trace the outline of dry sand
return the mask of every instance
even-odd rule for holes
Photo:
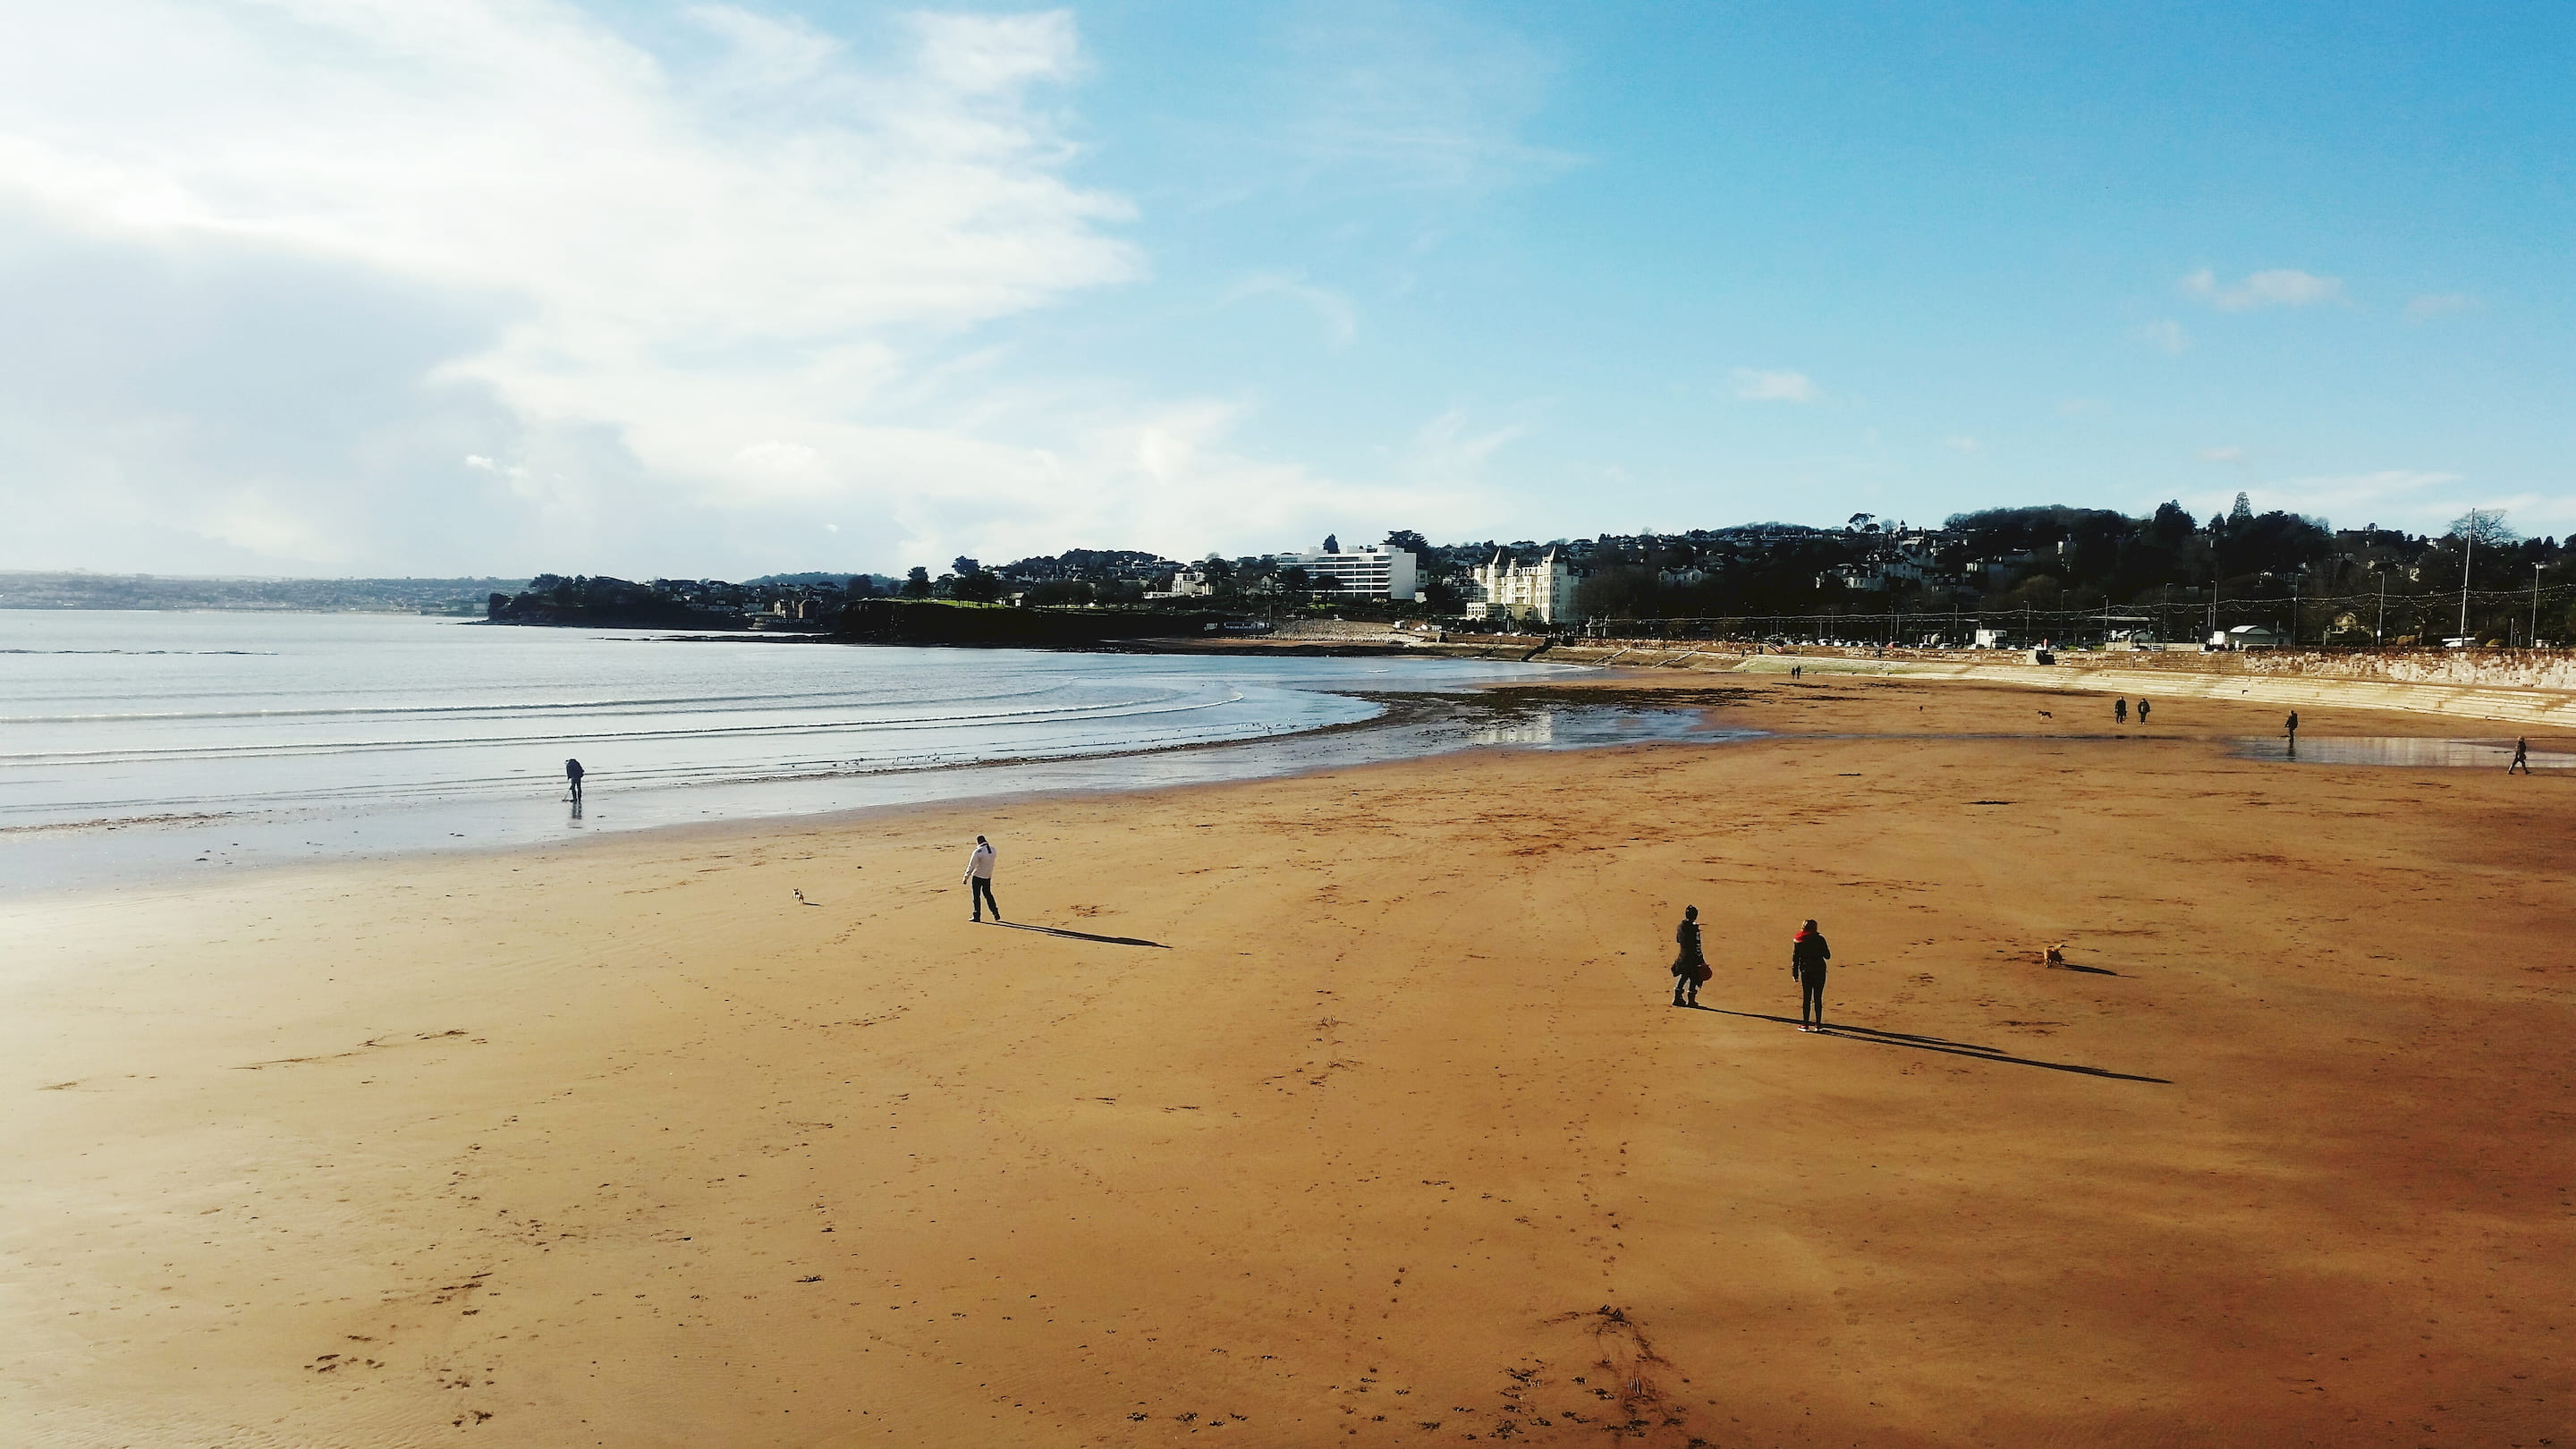
[[[1278,782],[610,840],[571,850],[360,865],[9,907],[0,1007],[7,1113],[0,1439],[39,1446],[1434,1445],[1476,1440],[1671,1445],[2537,1445],[2571,1438],[2570,777],[2238,761],[2210,737],[2270,730],[2272,712],[2180,704],[2115,738],[2103,704],[1944,683],[1753,680],[1719,718],[1817,736],[1554,754],[1491,751]],[[1810,914],[1835,943],[1828,1036],[1797,1033],[1786,938]],[[1004,907],[1065,934],[969,925],[958,875],[974,831],[997,837]],[[1686,902],[1703,909],[1716,976],[1697,1012],[1667,1006],[1672,925]],[[2307,733],[2432,733],[2444,722],[2309,712]]]

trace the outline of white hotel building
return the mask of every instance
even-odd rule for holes
[[[1515,562],[1508,550],[1499,549],[1486,563],[1473,567],[1472,574],[1477,597],[1466,606],[1469,616],[1556,625],[1574,619],[1574,594],[1581,577],[1561,549],[1551,544],[1535,562],[1526,565]]]
[[[1314,592],[1354,597],[1411,601],[1418,596],[1417,563],[1412,552],[1377,543],[1342,551],[1328,537],[1326,546],[1270,556],[1274,566],[1282,570],[1293,567],[1303,569]]]

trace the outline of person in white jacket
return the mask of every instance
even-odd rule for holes
[[[989,905],[995,922],[1002,921],[1002,916],[992,890],[991,880],[997,854],[986,838],[980,835],[976,839],[976,848],[970,857],[964,881],[971,886],[970,904],[973,920],[981,923],[983,909]]]

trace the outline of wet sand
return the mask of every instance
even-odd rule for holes
[[[2571,909],[2563,892],[2576,778],[2244,760],[2226,742],[2275,728],[2274,712],[2194,703],[2115,731],[2106,703],[1941,682],[1647,680],[1777,739],[1565,753],[1484,752],[1184,791],[1021,800],[781,828],[641,834],[575,849],[344,866],[7,906],[0,1025],[6,1116],[0,1395],[13,1441],[39,1445],[1434,1445],[1469,1441],[1751,1445],[2540,1445],[2571,1422]],[[1828,1035],[1797,1033],[1786,937],[1812,914],[1834,941]],[[1699,904],[1716,973],[1697,1012],[1668,1006],[1672,922]],[[1021,929],[969,925],[958,874],[974,831],[1002,846],[999,896]],[[2316,710],[2303,734],[2455,735],[2457,721]]]

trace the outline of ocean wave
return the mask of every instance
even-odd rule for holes
[[[671,729],[515,735],[467,735],[381,741],[345,740],[76,751],[0,752],[0,768],[310,757],[487,746],[556,746],[656,740],[779,737],[798,735],[1005,727],[1054,723],[1119,721],[1217,708],[1243,702],[1245,696],[1236,692],[1223,698],[1144,707],[1129,703],[907,718],[735,724]]]
[[[802,692],[678,696],[520,703],[493,701],[445,705],[347,705],[229,710],[122,711],[57,714],[0,714],[0,725],[66,724],[111,725],[127,723],[167,725],[238,720],[277,720],[349,718],[393,719],[494,718],[532,717],[570,713],[616,714],[687,709],[754,708],[768,710],[864,705],[867,701],[852,696],[866,691],[827,689]],[[1061,692],[1066,687],[1052,684],[1040,687],[963,693],[946,697],[942,703],[987,703],[999,699],[1036,697]],[[1166,689],[1084,707],[1113,707],[1122,703],[1143,703],[1173,693]],[[889,689],[887,703],[920,703],[917,695]]]

